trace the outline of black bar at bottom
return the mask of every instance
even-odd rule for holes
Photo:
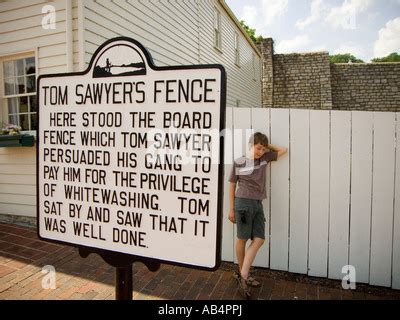
[[[132,280],[132,264],[122,267],[116,267],[116,300],[132,300],[133,283]]]

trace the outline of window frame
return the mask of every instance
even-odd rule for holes
[[[213,29],[214,37],[214,48],[221,52],[222,54],[222,15],[220,11],[215,6],[214,11],[214,24]]]
[[[253,51],[252,56],[252,68],[253,80],[256,81],[257,81],[256,76],[256,57]]]
[[[32,129],[32,115],[34,114],[38,115],[37,96],[37,86],[38,68],[36,51],[30,51],[11,55],[0,56],[0,125],[10,123],[10,116],[15,115],[17,116],[22,115],[27,115],[29,118],[29,130],[21,130],[21,133],[28,134],[36,136],[36,129]],[[24,60],[23,64],[24,72],[22,77],[15,73],[11,77],[5,78],[5,72],[4,67],[6,62],[12,62],[14,68],[17,60]],[[9,113],[9,101],[16,98],[20,98],[22,97],[26,97],[28,111],[15,113]],[[6,79],[12,79],[18,83],[18,79],[23,77],[24,81],[25,93],[20,93],[16,92],[6,95]],[[32,59],[35,67],[34,73],[26,74],[26,59]],[[32,92],[28,92],[27,81],[30,77],[34,77],[35,90]],[[31,112],[31,97],[34,99],[32,102],[36,104],[36,112]]]
[[[235,64],[239,67],[241,66],[240,62],[240,37],[238,32],[235,32],[234,35],[234,42],[235,60]]]

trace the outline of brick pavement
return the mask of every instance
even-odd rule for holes
[[[10,224],[0,223],[0,300],[111,300],[115,299],[115,269],[107,264],[98,256],[93,254],[85,259],[80,257],[76,248],[58,245],[40,241],[37,237],[35,229]],[[143,264],[139,263],[133,265],[133,299],[140,300],[241,300],[236,283],[232,276],[232,271],[236,267],[231,263],[222,263],[221,268],[214,272],[209,272],[174,266],[164,265],[155,273],[150,272]],[[400,300],[400,291],[363,285],[357,285],[357,290],[352,291],[342,290],[340,281],[320,279],[257,268],[254,272],[262,284],[260,288],[252,289],[252,299],[257,300],[385,300]],[[42,282],[46,274],[42,272],[42,268],[47,265],[54,266],[56,273],[56,289],[42,289]]]

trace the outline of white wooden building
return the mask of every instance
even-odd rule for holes
[[[14,123],[33,133],[36,127],[35,77],[46,74],[82,71],[86,69],[93,54],[99,46],[107,40],[119,36],[125,36],[135,39],[144,45],[150,52],[156,65],[162,66],[222,63],[227,73],[227,106],[256,107],[261,105],[261,55],[223,0],[120,0],[116,1],[106,0],[12,0],[0,2],[0,123]],[[34,218],[36,214],[36,152],[34,147],[0,148],[0,217],[7,218],[16,216]]]

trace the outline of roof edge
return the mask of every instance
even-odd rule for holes
[[[260,57],[262,57],[262,55],[260,51],[256,46],[250,37],[245,30],[241,25],[238,19],[229,7],[225,2],[224,0],[218,0],[218,1],[223,8],[227,13],[235,24],[239,29],[249,43],[259,56]]]

